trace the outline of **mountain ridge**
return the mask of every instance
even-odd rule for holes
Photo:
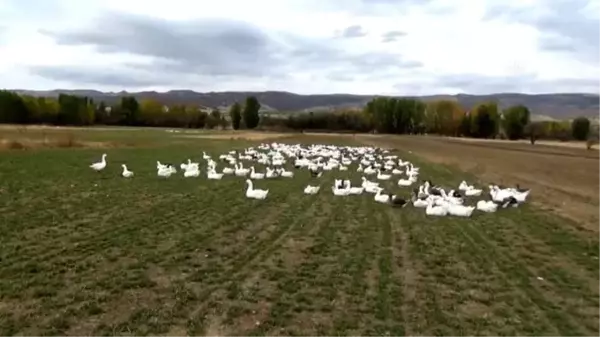
[[[195,104],[213,108],[229,106],[235,102],[241,102],[249,95],[256,96],[267,112],[325,111],[337,108],[361,108],[374,97],[385,95],[325,94],[318,94],[304,95],[283,91],[241,91],[199,92],[184,89],[172,90],[165,92],[149,91],[131,92],[124,91],[114,92],[105,92],[88,89],[74,89],[36,90],[14,89],[13,92],[40,97],[56,97],[60,94],[68,94],[86,96],[90,97],[97,101],[103,101],[110,105],[117,102],[121,96],[130,95],[140,99],[155,99],[164,104]],[[523,94],[517,93],[496,93],[498,94],[481,95],[459,94],[454,95],[398,96],[394,97],[416,98],[426,101],[441,99],[456,100],[463,108],[468,109],[479,103],[486,101],[497,101],[502,109],[512,105],[522,104],[528,107],[534,115],[546,116],[555,119],[570,119],[578,116],[597,117],[600,106],[600,96],[595,94],[578,93]]]

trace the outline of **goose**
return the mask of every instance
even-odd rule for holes
[[[393,176],[394,175],[398,175],[403,173],[403,171],[396,168],[395,167],[392,171]]]
[[[243,168],[243,164],[240,162],[238,167],[236,164],[236,167],[235,172],[234,170],[236,176],[240,176],[241,177],[245,176],[249,173],[249,169]]]
[[[188,165],[186,170],[184,170],[184,177],[198,177],[200,173],[200,170],[195,167],[196,166]]]
[[[212,169],[207,172],[207,178],[211,180],[221,180],[224,174],[222,173],[218,173],[213,169]]]
[[[283,168],[281,168],[280,173],[281,176],[283,177],[292,178],[294,175],[295,174],[291,171],[287,171]]]
[[[346,166],[340,165],[338,168],[339,171],[347,171],[348,169],[348,167]]]
[[[209,155],[208,156],[204,150],[203,152],[203,159],[206,160],[210,160],[211,158]]]
[[[373,182],[368,180],[363,176],[362,178],[361,176],[362,182],[362,187],[372,186],[377,187],[379,186],[379,183],[377,182]]]
[[[455,205],[462,205],[464,201],[462,197],[455,197],[453,191],[451,191],[452,195],[448,195],[443,189],[440,189],[441,195],[443,199],[444,200],[450,204]]]
[[[421,198],[417,197],[416,193],[414,191],[412,194],[412,202],[414,207],[419,208],[424,208],[428,206],[429,202],[427,198],[428,197]]]
[[[468,206],[453,204],[450,203],[447,208],[450,215],[464,217],[470,217],[472,214],[475,208],[474,206]]]
[[[262,200],[266,198],[269,192],[269,190],[254,189],[252,181],[250,179],[246,179],[247,188],[246,193],[246,197],[249,198]]]
[[[107,154],[103,154],[101,160],[102,161],[91,164],[89,167],[98,172],[102,171],[107,165],[106,159],[107,155]]]
[[[157,175],[160,177],[168,178],[169,177],[173,174],[173,171],[168,167],[162,167],[158,169]]]
[[[195,163],[190,161],[192,160],[188,158],[188,161],[189,162],[180,164],[180,168],[183,170],[194,167],[198,168],[199,167],[199,163]]]
[[[510,206],[512,207],[516,207],[520,204],[519,203],[515,197],[511,196],[510,196],[499,202],[495,202],[498,203],[502,208],[506,208]]]
[[[466,183],[467,182],[463,180],[459,185],[458,189],[462,191],[465,191],[471,188],[473,188],[474,187],[469,185]]]
[[[380,187],[372,185],[365,185],[367,186],[363,186],[365,192],[375,194],[380,188]]]
[[[332,187],[332,191],[335,196],[346,196],[350,194],[350,190],[347,186],[345,187],[341,187],[341,188],[336,185]]]
[[[128,170],[126,165],[124,164],[122,164],[123,172],[122,170],[122,175],[124,178],[128,178],[133,177],[134,173],[133,172]]]
[[[250,179],[261,180],[259,179],[264,179],[265,175],[264,173],[257,173],[256,174],[255,169],[253,165],[251,168],[250,177]]]
[[[433,201],[431,198],[426,208],[426,215],[433,216],[446,216],[448,213],[447,205],[446,204],[437,206],[435,206]]]
[[[234,173],[234,169],[229,167],[224,167],[222,171],[223,174],[225,174],[229,175]]]
[[[363,168],[362,164],[359,163],[359,165],[356,171],[357,172],[363,172],[364,169]]]
[[[334,179],[334,187],[340,189],[344,187],[345,187],[342,180],[340,179]]]
[[[398,185],[399,186],[406,187],[410,186],[417,181],[415,177],[414,179],[414,176],[412,176],[408,178],[410,179],[399,179],[397,183]]]
[[[307,185],[304,190],[304,194],[307,194],[312,195],[317,194],[320,188],[320,186],[315,186]]]
[[[530,190],[527,190],[523,192],[519,192],[518,190],[514,190],[512,195],[516,200],[518,203],[522,203],[525,202],[525,201],[528,196],[530,192]]]
[[[377,171],[370,166],[369,166],[363,170],[363,173],[366,175],[371,175],[377,173]]]
[[[167,165],[162,164],[160,161],[157,161],[157,167],[156,165],[157,170],[161,169],[162,167],[163,169],[167,168]]]
[[[490,185],[489,187],[490,191],[489,192],[491,197],[493,201],[498,202],[502,202],[506,199],[512,196],[513,193],[510,191],[505,189],[501,189],[496,185]]]
[[[422,199],[427,198],[429,195],[430,194],[426,192],[425,185],[420,185],[418,189],[419,190],[415,189],[414,191],[417,196],[417,198]]]
[[[476,209],[487,213],[491,213],[496,212],[497,208],[498,208],[498,204],[490,200],[489,201],[483,200],[479,200],[476,205]]]
[[[384,190],[381,188],[379,188],[378,187],[377,192],[374,197],[374,200],[377,202],[384,203],[388,203],[390,200],[390,195],[388,194],[384,194],[380,193]]]
[[[278,177],[277,171],[268,167],[266,169],[266,178],[274,178]]]
[[[387,174],[381,174],[381,170],[378,170],[377,179],[382,180],[389,180],[391,177],[391,175]]]
[[[172,174],[177,173],[177,171],[175,167],[176,166],[174,166],[171,164],[164,164],[166,165],[166,169],[170,170]]]
[[[465,190],[464,191],[465,195],[468,196],[480,196],[482,193],[482,189],[477,189],[472,186],[469,186],[469,188]]]

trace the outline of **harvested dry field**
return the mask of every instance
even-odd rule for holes
[[[2,134],[7,140],[56,139],[70,135],[75,142],[108,142],[115,147],[36,147],[0,150],[0,335],[599,335],[598,237],[583,225],[529,204],[492,213],[477,212],[470,217],[432,217],[411,205],[401,208],[374,202],[372,194],[336,197],[330,189],[335,179],[350,179],[355,186],[362,180],[355,161],[347,171],[327,171],[319,178],[314,178],[304,169],[295,169],[290,160],[285,166],[295,177],[257,180],[256,187],[270,190],[267,200],[246,199],[244,178],[229,175],[220,180],[207,180],[203,151],[215,158],[232,150],[241,150],[264,142],[264,136],[239,137],[238,133],[195,132],[204,138],[183,137],[188,130],[139,129],[134,132],[108,130],[29,131]],[[359,145],[375,143],[399,148],[398,156],[420,167],[420,177],[452,189],[465,179],[474,184],[491,179],[508,183],[521,182],[533,187],[532,201],[545,205],[547,192],[565,199],[578,200],[578,188],[592,195],[593,180],[588,187],[580,175],[592,176],[590,172],[569,173],[565,161],[577,160],[580,165],[598,162],[569,152],[562,156],[542,151],[567,151],[562,149],[511,150],[463,145],[427,138],[289,134],[273,139],[286,143]],[[189,159],[200,163],[201,176],[186,179],[180,171],[167,179],[157,177],[156,160],[178,166]],[[541,177],[561,172],[574,182],[561,188],[547,187],[552,182],[514,171],[522,168],[536,170]],[[411,190],[391,179],[380,183],[388,190],[407,199]],[[107,152],[108,166],[100,173],[87,166],[98,159]],[[322,186],[317,195],[305,195],[302,191],[308,184]],[[130,180],[120,177],[123,162],[136,174]],[[265,166],[245,159],[244,164],[265,173]],[[221,171],[226,165],[219,159],[216,170]],[[546,161],[547,167],[527,158]]]

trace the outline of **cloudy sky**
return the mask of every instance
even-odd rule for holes
[[[302,93],[349,93],[409,95],[432,94],[520,92],[529,93],[574,92],[598,93],[600,86],[599,32],[600,0],[260,0],[162,0],[0,0],[0,87],[15,89],[96,89],[105,91],[189,89],[199,91],[275,90]]]

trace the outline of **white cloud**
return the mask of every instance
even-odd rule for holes
[[[598,92],[600,72],[597,47],[588,45],[599,32],[592,29],[598,21],[598,13],[590,15],[589,8],[598,7],[598,0],[585,4],[576,0],[565,7],[564,0],[478,1],[454,0],[423,1],[409,0],[298,0],[210,1],[173,0],[167,1],[101,0],[5,0],[0,11],[0,56],[0,87],[29,89],[88,88],[111,91],[189,89],[200,91],[243,90],[279,90],[301,93],[434,94],[463,92],[477,94],[505,91],[533,93],[548,92]],[[578,40],[571,38],[567,29],[577,29],[564,24],[570,15],[577,17]],[[576,42],[586,42],[586,54],[579,57]]]

